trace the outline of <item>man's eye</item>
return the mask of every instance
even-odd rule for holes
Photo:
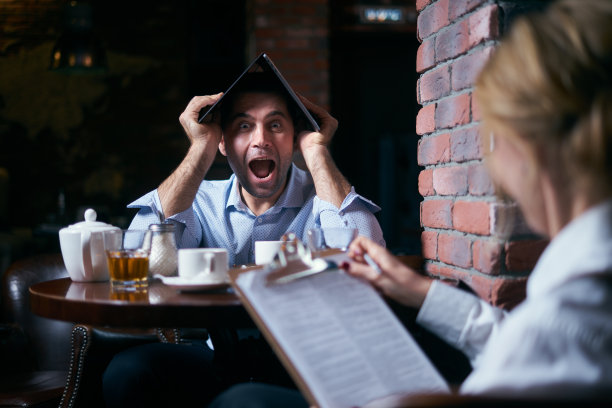
[[[239,125],[239,129],[242,130],[248,130],[250,127],[251,126],[247,123],[240,123]]]
[[[282,130],[282,126],[280,122],[273,122],[270,127],[271,127],[272,130],[278,131]]]

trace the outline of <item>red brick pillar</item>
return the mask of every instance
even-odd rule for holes
[[[546,243],[535,238],[526,228],[521,220],[515,205],[502,202],[495,197],[494,189],[484,167],[480,142],[478,108],[472,94],[475,77],[492,52],[501,31],[501,5],[484,0],[417,0],[419,49],[417,55],[417,71],[421,74],[417,84],[417,98],[422,107],[417,116],[417,132],[421,137],[418,150],[418,163],[424,167],[419,176],[419,190],[424,199],[421,205],[422,240],[427,272],[440,277],[463,281],[483,298],[496,305],[511,307],[523,298],[526,278]]]
[[[249,24],[249,35],[248,48],[249,58],[253,58],[261,52],[267,52],[282,73],[295,90],[318,104],[328,108],[329,102],[329,70],[328,39],[329,33],[328,26],[329,12],[327,0],[290,0],[280,1],[258,0],[247,0],[247,13]]]

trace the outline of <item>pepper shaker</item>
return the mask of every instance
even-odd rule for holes
[[[149,259],[149,275],[152,276],[159,274],[165,276],[177,276],[177,249],[174,232],[175,230],[173,223],[162,223],[160,224],[150,224],[149,229],[152,235],[151,253]]]

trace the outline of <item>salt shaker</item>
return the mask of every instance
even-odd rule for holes
[[[162,223],[160,224],[150,224],[149,229],[153,235],[152,237],[151,252],[149,259],[149,274],[152,276],[158,274],[165,276],[177,276],[177,249],[174,232],[175,230],[173,223]]]

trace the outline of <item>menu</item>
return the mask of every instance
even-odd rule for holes
[[[270,285],[266,283],[267,271],[253,270],[232,275],[232,283],[252,317],[287,369],[310,404],[325,408],[339,408],[361,406],[374,400],[395,394],[424,393],[449,393],[448,385],[378,293],[367,283],[346,274],[341,269],[337,268],[286,284]]]

